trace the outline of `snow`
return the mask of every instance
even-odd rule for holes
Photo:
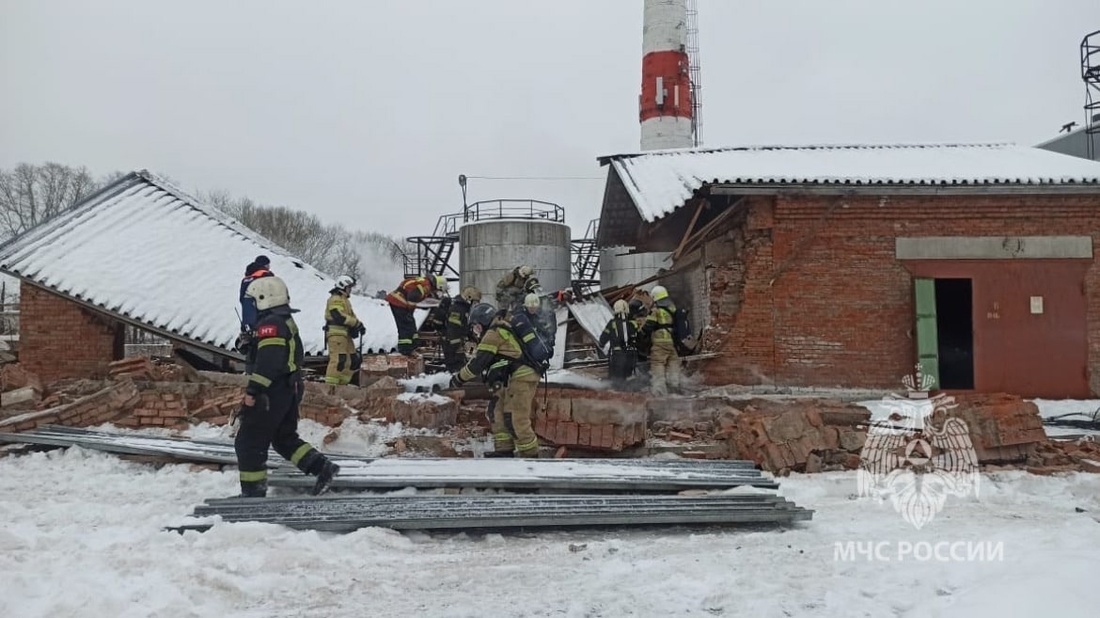
[[[217,524],[208,532],[166,533],[161,527],[180,524],[203,499],[236,494],[236,473],[193,470],[184,464],[156,468],[120,460],[112,455],[73,448],[0,458],[0,577],[5,582],[0,615],[21,617],[70,616],[171,617],[414,616],[818,616],[997,617],[1026,615],[1095,616],[1095,552],[1100,542],[1100,475],[1033,476],[1007,471],[983,477],[980,497],[949,498],[941,516],[918,532],[886,504],[851,497],[858,486],[852,472],[782,478],[780,494],[815,512],[814,519],[786,531],[763,528],[580,531],[525,534],[403,534],[375,527],[340,536],[255,523]],[[1002,543],[1004,559],[975,562],[924,560],[890,551],[904,543]],[[884,544],[886,560],[838,560],[836,546],[851,541]]]
[[[453,399],[433,393],[402,393],[397,396],[397,400],[409,403],[430,403],[438,406],[452,403]]]
[[[611,387],[606,381],[577,373],[567,369],[551,369],[546,374],[545,381],[550,384],[562,386],[569,386],[597,390],[604,390]],[[417,391],[442,390],[449,388],[450,374],[446,372],[431,374],[423,374],[410,378],[397,380],[399,384],[405,389],[406,395]]]
[[[22,276],[42,286],[176,336],[229,350],[239,331],[239,285],[245,266],[261,253],[270,257],[273,271],[287,283],[305,351],[310,356],[324,353],[324,306],[335,281],[214,208],[206,206],[149,172],[136,172],[121,179],[74,210],[36,228],[0,249],[0,269],[9,274]],[[397,346],[397,331],[388,305],[382,300],[352,295],[353,307],[368,329],[363,339],[364,352],[391,351]],[[416,312],[421,323],[428,312]]]
[[[415,392],[418,390],[441,390],[449,388],[451,374],[446,372],[440,372],[432,374],[422,374],[410,378],[397,380],[398,384],[404,387],[407,393]]]
[[[605,390],[611,387],[606,381],[581,374],[565,369],[547,372],[547,382],[556,385],[571,386],[596,390]]]
[[[1038,398],[1032,400],[1039,409],[1040,415],[1045,419],[1050,419],[1058,417],[1075,418],[1081,420],[1087,420],[1096,419],[1100,414],[1100,400],[1050,400]]]
[[[712,149],[680,149],[607,157],[643,218],[652,222],[678,209],[705,183],[766,184],[896,184],[909,185],[1032,184],[1056,185],[1100,182],[1100,163],[1035,148],[1006,144],[897,144],[881,145],[755,146]]]

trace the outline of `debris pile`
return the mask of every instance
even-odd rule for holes
[[[826,399],[807,399],[777,400],[753,399],[742,404],[740,413],[720,419],[721,434],[728,440],[731,457],[751,459],[766,469],[780,474],[854,469],[860,466],[860,456],[872,425],[870,411],[863,406]],[[947,418],[957,418],[965,424],[971,442],[965,448],[972,448],[980,465],[1034,465],[1036,454],[1059,448],[1049,444],[1036,404],[1008,394],[954,396],[950,406],[938,407],[928,416],[929,430],[934,432]],[[882,421],[887,428],[906,429],[905,415],[895,413]],[[898,400],[899,410],[911,404]]]
[[[648,414],[645,395],[640,394],[609,391],[588,391],[572,389],[548,389],[540,388],[536,402],[537,406],[534,428],[536,435],[554,445],[606,451],[621,451],[625,448],[645,443],[648,429]]]
[[[1058,473],[1079,471],[1083,472],[1100,473],[1100,443],[1090,438],[1080,438],[1075,440],[1053,441],[1041,444],[1027,457],[1027,471],[1034,474],[1049,475]]]
[[[858,405],[823,399],[804,399],[788,401],[754,399],[745,403],[740,413],[726,416],[721,432],[727,439],[731,456],[752,460],[764,469],[783,475],[792,471],[803,472],[817,472],[857,468],[860,462],[859,453],[866,440],[866,427],[870,420],[870,411]]]

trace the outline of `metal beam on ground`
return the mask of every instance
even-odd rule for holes
[[[241,498],[210,500],[194,509],[193,518],[219,516],[223,522],[260,522],[277,524],[296,529],[335,532],[350,532],[363,527],[378,526],[399,530],[435,530],[521,528],[572,528],[590,526],[635,526],[713,524],[789,524],[812,519],[813,512],[772,494],[741,494],[701,496],[545,496],[541,495],[473,496],[332,496],[294,499]],[[169,528],[178,531],[207,529],[213,525],[206,521]]]
[[[336,489],[453,488],[479,488],[570,491],[677,491],[687,489],[725,489],[742,486],[773,488],[778,486],[774,479],[766,476],[751,461],[674,459],[616,459],[376,458],[330,453],[330,457],[343,468],[332,485]],[[0,442],[66,447],[75,446],[119,454],[166,457],[183,461],[237,465],[233,443],[110,432],[60,426],[48,426],[34,430],[16,433],[0,433]],[[269,451],[268,467],[274,469],[268,477],[271,486],[312,488],[315,479],[297,470],[274,451]]]

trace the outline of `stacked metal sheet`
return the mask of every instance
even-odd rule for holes
[[[194,510],[193,517],[217,516],[228,522],[253,521],[275,523],[294,528],[344,532],[367,526],[425,530],[717,524],[785,524],[812,519],[812,513],[768,491],[778,488],[778,483],[755,468],[753,462],[668,459],[554,459],[374,458],[334,455],[342,470],[332,487],[337,490],[388,490],[411,487],[422,490],[457,489],[489,489],[540,492],[527,494],[395,495],[363,493],[331,495],[318,498],[212,499]],[[232,443],[115,433],[64,427],[45,427],[32,431],[0,435],[0,441],[62,447],[74,445],[113,453],[167,457],[180,460],[236,465]],[[271,452],[269,485],[286,488],[311,487],[314,481]],[[211,524],[199,521],[173,529],[206,529]],[[705,495],[674,495],[685,490],[709,490]]]
[[[62,447],[78,446],[88,449],[120,454],[169,457],[185,461],[237,465],[233,443],[190,440],[181,438],[159,437],[136,434],[114,433],[62,426],[45,426],[32,430],[15,433],[0,433],[0,442],[18,443]]]
[[[266,522],[301,529],[335,532],[348,532],[364,527],[377,526],[400,530],[508,529],[523,528],[573,528],[591,526],[636,526],[722,524],[788,524],[811,519],[813,513],[775,495],[763,493],[698,496],[657,495],[653,496],[562,495],[394,496],[360,495],[311,498],[243,498],[208,500],[194,511],[194,517],[218,516],[225,522]],[[205,530],[213,523],[196,523],[177,527],[172,530]]]
[[[779,484],[765,476],[748,461],[661,460],[647,459],[558,459],[454,458],[432,459],[390,458],[362,461],[338,461],[342,468],[331,487],[340,489],[457,488],[489,488],[493,489],[616,492],[673,492],[688,489],[726,489],[741,486],[777,488]],[[305,488],[313,487],[314,479],[287,466],[272,472],[268,485]]]

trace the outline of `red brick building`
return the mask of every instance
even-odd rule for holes
[[[1100,266],[1094,263],[1094,243],[1100,235],[1100,164],[1038,149],[1003,145],[918,145],[754,148],[672,151],[605,157],[600,162],[610,166],[597,242],[602,246],[633,245],[640,251],[671,251],[670,275],[661,280],[678,302],[691,308],[695,326],[704,328],[704,350],[718,355],[697,365],[707,383],[872,388],[898,388],[918,360],[944,390],[1006,391],[1026,396],[1086,398],[1100,390]]]

